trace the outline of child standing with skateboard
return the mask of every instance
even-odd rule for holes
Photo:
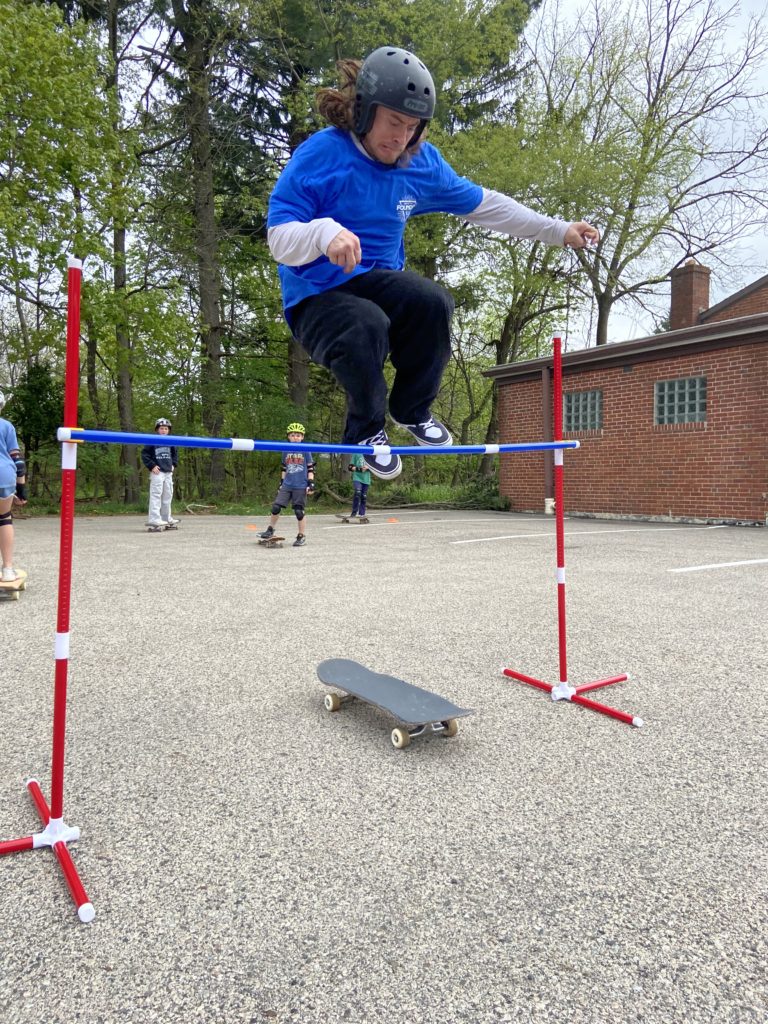
[[[349,467],[352,473],[353,487],[353,499],[352,510],[349,517],[345,517],[343,521],[347,522],[359,515],[359,523],[369,523],[366,510],[367,495],[372,475],[362,455],[353,455]]]
[[[26,479],[26,466],[20,452],[15,429],[8,419],[0,418],[0,554],[2,558],[2,566],[1,579],[3,583],[14,583],[20,576],[13,567],[14,539],[13,519],[11,510],[14,503],[26,504],[27,495],[25,483]],[[4,408],[5,396],[0,391],[0,412]]]
[[[314,490],[314,459],[311,453],[291,451],[283,453],[281,464],[281,484],[272,506],[270,522],[266,530],[258,535],[263,539],[270,539],[274,534],[276,524],[282,511],[290,503],[295,513],[298,525],[298,533],[293,545],[299,547],[306,543],[304,518],[305,512],[306,495]],[[292,444],[299,444],[304,440],[305,428],[301,423],[293,422],[286,429],[287,439]]]
[[[164,444],[144,446],[141,453],[142,462],[150,472],[149,508],[147,525],[149,532],[160,532],[166,529],[177,529],[179,521],[171,516],[171,503],[173,495],[173,472],[178,463],[177,447]],[[155,425],[155,432],[162,436],[167,436],[171,429],[171,421],[165,418],[159,418]]]

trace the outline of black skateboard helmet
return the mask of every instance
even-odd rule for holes
[[[415,145],[428,122],[434,114],[436,94],[433,80],[426,66],[412,52],[393,46],[384,46],[373,51],[365,60],[357,76],[354,115],[354,130],[361,139],[369,131],[378,105],[382,105],[405,115],[421,118],[421,122],[410,141],[409,147]]]
[[[170,429],[172,425],[170,420],[166,418],[162,417],[156,420],[155,427],[156,432],[160,426],[166,426]]]

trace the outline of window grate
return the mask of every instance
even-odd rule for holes
[[[571,392],[564,394],[564,431],[569,432],[574,432],[596,430],[602,429],[603,424],[602,405],[602,390],[591,390],[582,392]]]
[[[707,407],[707,388],[706,377],[694,377],[655,382],[655,425],[705,422]]]

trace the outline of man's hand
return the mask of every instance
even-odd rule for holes
[[[331,263],[343,267],[345,273],[350,274],[361,261],[361,248],[359,238],[353,233],[343,228],[332,240],[329,245],[326,254]]]
[[[597,244],[600,239],[600,232],[586,221],[581,221],[572,223],[567,230],[564,239],[564,245],[569,246],[575,249],[580,249]]]
[[[150,471],[151,473],[156,475],[160,473],[160,471],[159,466],[154,466]]]

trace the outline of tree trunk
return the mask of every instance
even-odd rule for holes
[[[126,265],[126,229],[124,225],[125,216],[123,204],[118,202],[115,206],[113,225],[113,285],[116,301],[117,317],[115,328],[117,359],[117,403],[121,431],[129,433],[134,431],[132,380],[132,346],[125,316]],[[118,40],[118,0],[110,0],[108,14],[109,49],[112,59],[112,69],[107,78],[107,90],[114,90],[113,125],[115,132],[119,131]],[[136,447],[131,445],[120,447],[119,465],[125,468],[123,487],[123,498],[126,503],[135,503],[139,501],[140,489]],[[116,194],[121,188],[116,181],[113,186]]]
[[[289,396],[291,403],[297,408],[306,409],[308,402],[309,378],[309,357],[307,351],[292,337],[289,342],[288,367],[288,374]]]
[[[288,392],[291,403],[298,409],[306,410],[308,406],[309,388],[309,356],[305,349],[292,337],[288,344],[287,377]],[[299,123],[293,118],[289,127],[289,153],[292,155],[296,148],[308,138],[311,133],[305,123]],[[288,94],[298,93],[301,87],[303,69],[297,65],[292,74],[292,90]]]
[[[611,293],[604,291],[605,292],[595,294],[595,298],[598,312],[596,328],[596,346],[606,345],[608,340],[607,328],[608,328],[609,317],[613,302],[613,298]]]
[[[173,0],[174,17],[182,37],[186,57],[187,93],[186,111],[189,131],[194,201],[194,233],[200,297],[201,339],[201,411],[203,425],[208,436],[217,437],[221,434],[223,422],[223,407],[221,381],[222,327],[220,311],[221,291],[221,276],[219,263],[210,116],[210,38],[205,23],[205,5],[199,0],[190,0],[186,11],[181,0]],[[225,479],[223,451],[213,450],[210,455],[209,483],[211,495],[218,496],[223,492]]]

